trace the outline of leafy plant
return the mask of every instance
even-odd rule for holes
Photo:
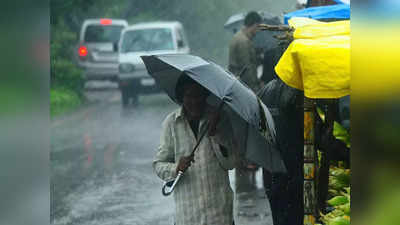
[[[81,100],[76,93],[68,89],[62,88],[57,88],[59,89],[54,89],[50,90],[50,114],[52,117],[66,112],[74,108],[75,108],[81,104]]]

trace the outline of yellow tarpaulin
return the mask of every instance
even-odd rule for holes
[[[294,39],[311,39],[323,37],[343,35],[350,35],[350,20],[331,22],[327,23],[307,18],[297,17],[299,18],[294,18],[289,21],[290,26],[295,28],[294,35],[293,33]]]
[[[290,86],[304,91],[305,96],[311,98],[339,98],[344,96],[350,94],[350,25],[349,21],[344,21],[327,23],[321,22],[306,18],[292,18],[289,22],[290,25],[296,28],[294,35],[294,40],[290,45],[283,55],[275,68],[278,75],[284,82]]]

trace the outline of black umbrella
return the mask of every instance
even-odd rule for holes
[[[175,102],[178,102],[175,91],[178,80],[184,73],[210,91],[209,103],[221,106],[220,101],[224,102],[222,109],[229,117],[232,124],[235,140],[239,148],[247,158],[268,170],[272,172],[286,172],[286,169],[280,156],[274,144],[275,134],[275,130],[272,116],[267,108],[248,87],[233,76],[232,74],[213,62],[207,61],[197,56],[182,54],[175,54],[171,55],[164,55],[142,56],[143,60],[150,75],[154,78],[156,82]],[[261,128],[268,134],[266,139],[260,132]]]

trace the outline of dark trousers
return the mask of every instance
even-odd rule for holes
[[[284,175],[272,175],[267,173],[269,172],[264,171],[265,176],[264,177],[264,186],[269,200],[272,213],[273,221],[274,225],[303,225],[303,182],[302,177],[294,178],[290,178]]]

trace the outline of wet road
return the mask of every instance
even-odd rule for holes
[[[162,181],[152,172],[151,162],[158,146],[161,127],[161,123],[167,114],[178,107],[165,94],[159,94],[139,97],[139,106],[122,109],[120,100],[121,96],[115,85],[111,83],[96,83],[87,86],[87,90],[85,94],[88,103],[76,111],[54,119],[51,123],[51,151],[50,155],[51,187],[51,223],[55,225],[89,224],[104,225],[174,225],[174,203],[172,197],[162,197],[161,192]],[[263,193],[262,187],[261,174],[257,173],[256,189],[251,188],[252,192],[246,193],[237,193],[235,200],[235,219],[237,225],[272,225],[268,202]],[[235,185],[234,174],[230,170],[231,185],[234,190]]]
[[[120,94],[116,88],[86,91],[88,104],[77,111],[56,119],[52,121],[51,148],[50,161],[51,165],[51,224],[95,224],[99,225],[116,224],[156,225],[173,224],[174,204],[172,198],[162,197],[160,189],[162,182],[152,173],[151,162],[159,142],[161,123],[165,116],[177,106],[170,101],[167,96],[161,94],[141,97],[139,106],[123,110],[120,101]]]

